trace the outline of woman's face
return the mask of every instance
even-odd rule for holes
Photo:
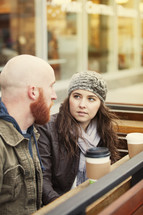
[[[101,102],[101,100],[93,93],[89,91],[83,90],[76,90],[72,92],[70,96],[69,101],[70,112],[73,117],[78,121],[85,131],[90,122],[95,116],[99,109]]]

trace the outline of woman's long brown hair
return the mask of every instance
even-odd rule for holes
[[[59,113],[57,117],[56,124],[58,132],[59,142],[60,146],[64,146],[69,154],[70,155],[72,156],[77,154],[78,150],[78,146],[77,144],[78,138],[80,135],[80,129],[78,122],[74,119],[70,113],[69,108],[69,98],[66,98],[60,108]],[[106,147],[110,150],[112,163],[119,159],[119,154],[117,149],[118,143],[118,137],[114,129],[115,125],[114,120],[116,117],[114,114],[109,111],[109,109],[105,106],[103,102],[102,101],[99,109],[95,117],[97,121],[97,131],[102,141],[102,146]]]

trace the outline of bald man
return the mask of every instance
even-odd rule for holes
[[[53,86],[55,82],[55,76],[52,67],[45,61],[37,57],[29,55],[20,55],[10,59],[3,69],[0,75],[1,96],[0,105],[0,214],[5,215],[28,215],[39,209],[41,207],[42,191],[42,165],[38,151],[37,143],[38,135],[33,125],[36,121],[37,124],[45,124],[49,119],[50,108],[52,104],[52,101],[56,99],[56,95]]]

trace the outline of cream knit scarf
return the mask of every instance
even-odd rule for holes
[[[96,147],[98,144],[100,140],[100,138],[97,132],[97,124],[96,120],[92,120],[87,129],[86,132],[82,129],[82,138],[79,138],[78,141],[78,145],[81,151],[80,154],[79,168],[77,176],[77,180],[76,185],[78,185],[85,181],[87,178],[86,173],[86,169],[85,156],[86,150],[92,147]]]

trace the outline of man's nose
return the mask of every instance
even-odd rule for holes
[[[52,97],[51,95],[51,100],[56,100],[57,98],[57,96],[55,90],[53,88]]]

